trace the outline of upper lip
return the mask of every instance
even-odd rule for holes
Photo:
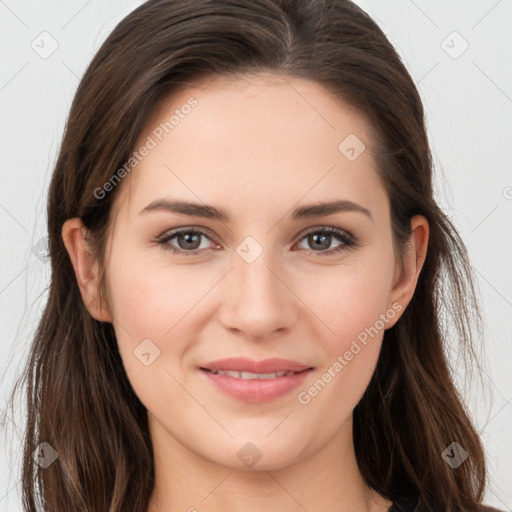
[[[237,358],[228,358],[210,362],[200,366],[199,368],[217,371],[242,371],[254,373],[274,373],[280,371],[288,371],[299,372],[313,368],[310,366],[304,365],[296,361],[277,358],[269,359],[258,361],[245,358],[235,357]]]

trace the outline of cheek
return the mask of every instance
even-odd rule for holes
[[[358,260],[354,257],[349,263],[310,276],[300,288],[299,294],[307,305],[329,329],[324,330],[327,339],[331,339],[331,346],[340,346],[340,348],[366,328],[373,326],[386,311],[392,286],[393,258],[388,255],[376,257],[372,254],[368,254]],[[377,327],[382,328],[379,321]]]
[[[186,313],[186,307],[197,294],[198,280],[191,278],[191,273],[178,271],[166,264],[165,256],[159,247],[141,247],[135,243],[136,237],[129,232],[125,236],[114,239],[108,267],[108,284],[111,308],[115,320],[134,335],[153,336],[160,338]]]
[[[320,374],[324,374],[323,383],[328,383],[331,391],[323,394],[323,401],[335,397],[330,393],[341,391],[348,401],[347,405],[354,406],[362,395],[372,376],[379,354],[384,330],[390,325],[396,314],[395,309],[389,307],[388,301],[392,285],[394,262],[392,250],[367,253],[359,259],[354,258],[350,260],[351,264],[340,266],[336,272],[331,267],[328,279],[320,279],[320,275],[313,281],[308,280],[308,290],[303,288],[300,293],[307,298],[307,305],[321,321],[322,329],[317,332],[325,353]]]
[[[149,408],[172,391],[173,399],[176,408],[180,406],[182,400],[186,406],[186,396],[182,394],[172,377],[187,348],[187,320],[196,310],[194,306],[205,292],[197,280],[191,280],[191,273],[172,272],[171,269],[148,265],[148,261],[142,262],[124,258],[116,264],[111,264],[108,279],[110,297],[118,348],[128,378],[137,395],[144,405]],[[165,400],[160,405],[165,406]]]
[[[149,258],[134,248],[124,247],[120,243],[111,254],[107,279],[110,301],[119,349],[127,370],[139,367],[139,363],[133,356],[142,342],[149,339],[157,347],[153,350],[160,353],[151,367],[164,366],[168,369],[181,359],[181,355],[187,348],[187,340],[190,336],[191,321],[198,322],[203,315],[202,311],[205,295],[215,286],[219,276],[206,267],[190,266],[179,267],[169,265],[159,254],[154,258]]]
[[[177,302],[169,282],[165,283],[165,274],[156,274],[138,255],[129,245],[124,246],[116,240],[110,257],[107,278],[107,284],[109,291],[110,305],[119,346],[121,353],[131,351],[145,339],[152,339],[159,345],[157,341],[172,326],[170,312],[175,311],[173,301]]]

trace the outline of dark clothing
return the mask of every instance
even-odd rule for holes
[[[394,501],[390,508],[389,507],[388,512],[422,512],[419,493],[415,492],[411,492],[406,495],[401,496],[401,497]],[[482,512],[505,512],[489,506],[481,505]]]

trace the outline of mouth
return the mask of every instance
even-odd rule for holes
[[[208,383],[223,395],[235,400],[250,403],[263,403],[273,401],[288,394],[297,387],[314,371],[314,367],[301,366],[295,363],[295,370],[287,368],[273,371],[253,371],[234,369],[225,369],[200,366],[199,371],[206,377]],[[267,365],[274,364],[267,361]]]
[[[277,376],[283,376],[283,372],[288,372],[299,373],[304,370],[310,369],[313,367],[289,359],[275,358],[267,359],[258,361],[242,357],[231,357],[203,364],[199,368],[216,372],[234,372],[232,376],[240,379],[236,372],[243,374],[273,375],[267,378],[275,378],[275,374],[280,374]],[[241,378],[256,378],[254,377],[242,377]]]
[[[200,370],[210,372],[215,375],[222,375],[237,379],[250,380],[260,379],[263,380],[273,379],[283,377],[288,377],[314,369],[312,367],[304,370],[298,371],[286,371],[284,370],[275,372],[267,373],[257,373],[245,371],[223,370],[213,370],[206,368],[201,367]]]

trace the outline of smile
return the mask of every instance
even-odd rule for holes
[[[222,371],[208,370],[217,375],[225,375],[233,378],[240,379],[273,379],[278,377],[291,376],[300,372],[288,371],[280,371],[272,373],[256,373],[244,371],[232,371],[230,370]]]

